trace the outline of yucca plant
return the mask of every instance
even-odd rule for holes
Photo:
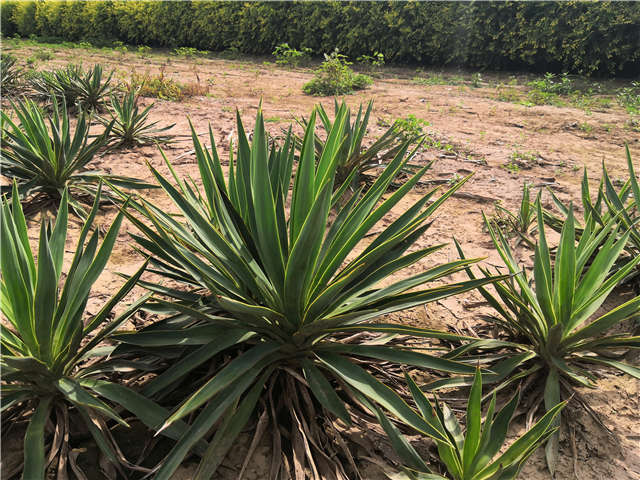
[[[118,316],[112,316],[113,310],[133,288],[146,266],[146,262],[102,307],[95,315],[86,315],[85,309],[92,287],[105,267],[117,237],[123,216],[116,217],[100,245],[98,228],[91,232],[98,207],[96,200],[80,235],[72,262],[64,274],[63,269],[67,235],[68,207],[68,192],[64,189],[55,225],[43,218],[40,230],[37,257],[31,249],[25,217],[15,191],[11,201],[3,198],[1,214],[1,259],[0,308],[3,318],[0,328],[1,359],[0,368],[3,433],[8,425],[28,421],[24,439],[24,457],[22,480],[36,480],[48,478],[47,471],[57,472],[57,478],[67,478],[69,465],[76,473],[79,467],[70,453],[74,432],[90,434],[106,459],[116,464],[124,463],[111,434],[108,422],[115,422],[126,427],[126,423],[116,409],[126,408],[151,427],[156,427],[167,414],[165,410],[127,387],[105,380],[105,372],[128,371],[134,363],[108,357],[113,349],[102,343],[108,334],[133,315],[149,296],[143,297],[126,308]],[[177,425],[168,435],[178,437],[185,425]],[[3,470],[8,479],[17,473]]]
[[[1,115],[4,123],[5,137],[1,150],[0,165],[3,175],[18,184],[18,192],[21,198],[37,196],[44,202],[59,202],[65,189],[69,189],[69,204],[76,213],[83,217],[86,213],[80,202],[92,203],[96,194],[98,181],[102,178],[107,178],[112,182],[128,188],[146,188],[150,185],[133,178],[110,175],[105,175],[101,172],[88,169],[91,162],[100,150],[106,146],[112,125],[108,124],[103,132],[89,141],[90,124],[85,113],[80,114],[72,135],[67,107],[63,104],[60,109],[56,99],[53,100],[52,113],[46,116],[36,104],[28,99],[12,104],[17,124],[3,111]]]
[[[69,64],[65,67],[50,71],[40,71],[30,79],[30,85],[34,93],[35,98],[45,103],[49,106],[53,105],[54,98],[59,103],[65,104],[68,109],[75,109],[78,101],[78,91],[75,85],[74,80],[81,77],[82,73],[82,66],[74,64]]]
[[[19,88],[20,81],[24,75],[24,71],[16,64],[17,60],[15,56],[3,52],[0,56],[0,88],[4,97],[16,93]]]
[[[507,241],[502,233],[485,220],[495,246],[513,277],[508,281],[494,284],[497,297],[481,286],[479,290],[496,312],[490,318],[506,333],[506,341],[482,340],[461,347],[447,354],[447,358],[486,363],[494,373],[487,376],[491,382],[501,382],[496,388],[500,389],[517,379],[535,375],[540,381],[532,383],[540,388],[546,411],[572,395],[574,385],[594,387],[597,380],[595,368],[600,365],[612,367],[640,379],[640,369],[623,361],[624,353],[631,348],[640,348],[640,337],[621,333],[608,333],[610,328],[635,317],[640,313],[640,295],[608,311],[599,313],[600,308],[610,293],[640,262],[640,256],[630,259],[613,269],[630,236],[630,231],[620,233],[614,217],[601,230],[593,231],[588,223],[577,243],[573,210],[569,207],[568,216],[562,231],[553,266],[545,232],[542,209],[539,197],[536,204],[539,236],[535,250],[533,278],[515,260]],[[558,435],[553,435],[547,445],[547,461],[552,473],[555,467]],[[460,385],[471,381],[458,378],[439,381],[431,384],[431,388]],[[486,352],[496,349],[502,350],[496,359],[492,353],[486,358]],[[476,279],[475,275],[468,269],[469,278]],[[488,278],[489,273],[485,268],[482,273]]]
[[[383,196],[395,176],[406,166],[406,143],[370,188],[356,190],[333,221],[329,221],[331,206],[344,192],[333,190],[347,116],[344,109],[332,126],[321,158],[316,158],[314,146],[315,111],[309,118],[297,171],[293,174],[294,147],[290,134],[282,146],[268,144],[262,113],[258,113],[251,145],[238,114],[238,144],[235,158],[230,159],[228,181],[224,176],[210,129],[211,151],[203,148],[193,128],[192,135],[203,188],[174,176],[175,185],[151,166],[152,173],[180,211],[180,218],[143,200],[130,203],[129,218],[144,234],[133,238],[153,257],[153,272],[179,282],[180,288],[142,283],[159,294],[173,297],[173,302],[159,301],[158,308],[179,313],[138,333],[118,334],[120,342],[160,350],[186,344],[185,354],[145,388],[146,395],[167,396],[169,391],[196,389],[166,421],[165,426],[195,413],[191,428],[160,465],[154,479],[168,479],[198,439],[221,421],[194,479],[211,478],[241,429],[256,412],[271,420],[273,436],[273,467],[268,478],[302,478],[307,468],[327,478],[354,478],[358,472],[346,473],[339,456],[329,457],[321,445],[329,445],[334,416],[349,424],[355,395],[363,396],[420,431],[449,442],[388,387],[368,371],[367,364],[380,361],[472,374],[475,368],[390,343],[394,335],[449,338],[449,334],[383,322],[384,315],[463,292],[495,280],[491,278],[423,287],[425,283],[444,278],[477,260],[461,260],[433,266],[397,282],[385,282],[389,276],[442,248],[442,244],[406,252],[428,228],[430,216],[466,179],[437,198],[435,189],[422,197],[380,233],[364,241],[366,235],[408,193],[429,167],[424,167],[385,200]]]
[[[100,112],[104,110],[107,102],[113,90],[111,82],[114,73],[114,69],[107,75],[103,76],[103,69],[101,65],[97,64],[89,70],[80,75],[76,75],[72,76],[72,83],[76,91],[77,102],[80,109]]]
[[[576,222],[576,238],[580,239],[586,226],[594,232],[602,230],[612,219],[619,224],[621,232],[629,231],[629,239],[624,248],[624,254],[621,258],[623,262],[628,258],[640,256],[640,188],[628,147],[626,145],[626,154],[629,177],[617,191],[603,163],[602,178],[596,194],[592,195],[586,169],[585,169],[582,182],[582,205],[584,212],[583,225]],[[560,212],[560,216],[548,210],[544,211],[545,223],[555,230],[560,231],[568,215],[570,207],[562,202],[551,192],[554,203]],[[631,280],[640,276],[640,269],[636,269],[626,280]]]
[[[111,95],[111,105],[113,112],[110,119],[102,118],[98,120],[106,127],[112,124],[113,126],[110,133],[112,144],[114,148],[129,146],[150,144],[157,143],[167,143],[171,141],[172,135],[159,135],[172,128],[175,124],[173,124],[163,127],[156,127],[158,122],[149,122],[148,119],[149,112],[154,104],[149,105],[141,113],[138,108],[138,97],[136,91],[130,90],[121,101],[116,95]]]
[[[435,397],[433,404],[410,377],[406,374],[406,380],[418,410],[425,421],[433,425],[445,436],[449,439],[449,443],[437,442],[438,457],[447,472],[443,475],[434,473],[393,424],[384,421],[384,416],[380,418],[396,452],[405,465],[403,472],[388,475],[391,480],[514,480],[530,456],[559,428],[553,424],[566,402],[558,403],[546,413],[543,417],[502,452],[509,426],[519,404],[519,392],[501,409],[496,412],[496,392],[494,391],[483,422],[482,417],[482,374],[478,368],[474,377],[469,396],[465,415],[466,419],[465,432],[452,410],[444,403],[439,402]]]
[[[344,139],[338,153],[339,157],[335,182],[336,188],[346,182],[357,184],[362,182],[367,174],[376,173],[373,171],[383,169],[399,152],[407,139],[412,143],[418,141],[419,137],[412,137],[405,139],[402,130],[395,123],[387,130],[372,144],[368,147],[363,147],[363,141],[367,133],[369,119],[373,106],[373,101],[369,101],[366,110],[360,105],[352,124],[351,112],[345,102],[339,103],[334,98],[335,118],[341,117],[346,110],[346,124],[344,130]],[[325,132],[325,136],[315,135],[315,144],[316,154],[319,159],[326,145],[326,136],[331,130],[335,121],[331,119],[323,106],[320,103],[317,107],[317,114]],[[407,163],[404,168],[405,173],[416,172],[416,168]],[[302,118],[298,122],[302,127],[306,127],[307,123],[306,119]],[[302,138],[296,136],[296,142],[299,147],[302,143]]]
[[[51,97],[56,98],[59,103],[65,103],[69,109],[76,108],[82,111],[102,111],[113,89],[111,82],[114,72],[113,70],[104,78],[102,65],[97,64],[85,72],[80,65],[70,64],[63,68],[52,71],[43,71],[32,79],[31,86],[35,90],[36,96],[51,103]]]
[[[508,233],[512,232],[519,236],[516,245],[523,241],[529,248],[534,248],[534,244],[530,237],[536,233],[536,223],[535,210],[532,205],[530,197],[530,189],[529,184],[525,182],[523,185],[523,189],[520,206],[517,212],[513,212],[500,205],[495,205],[501,220],[505,223],[505,227]]]

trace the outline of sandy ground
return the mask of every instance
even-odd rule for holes
[[[540,188],[547,203],[550,197],[543,189],[550,188],[562,199],[578,202],[583,167],[587,168],[589,178],[597,186],[603,160],[614,180],[626,175],[624,145],[627,141],[636,165],[640,156],[640,134],[625,126],[629,116],[614,102],[611,108],[589,112],[576,108],[548,106],[531,107],[497,100],[495,83],[509,80],[508,76],[483,75],[484,83],[478,88],[462,85],[418,85],[410,80],[417,73],[409,70],[390,70],[374,80],[372,88],[345,98],[352,107],[373,98],[375,102],[368,139],[374,139],[385,130],[379,124],[412,114],[431,123],[426,132],[452,147],[448,149],[429,148],[418,155],[416,164],[437,160],[422,184],[395,209],[391,218],[435,184],[474,172],[474,177],[440,209],[435,223],[420,241],[420,246],[451,241],[454,235],[469,257],[485,257],[489,265],[501,264],[482,226],[481,212],[494,214],[494,202],[516,209],[524,181],[532,184],[534,193]],[[202,59],[188,61],[162,55],[142,58],[137,55],[58,49],[51,61],[39,63],[38,68],[82,60],[86,66],[97,62],[116,69],[116,75],[125,78],[132,72],[163,72],[178,81],[208,84],[208,94],[178,102],[156,100],[150,116],[161,124],[176,123],[171,133],[178,135],[177,142],[165,149],[179,175],[197,175],[187,118],[192,121],[198,134],[205,134],[210,123],[222,157],[227,159],[229,139],[235,135],[235,111],[238,107],[246,127],[251,129],[260,100],[269,131],[275,136],[296,117],[309,114],[314,104],[321,102],[332,111],[333,99],[303,96],[301,86],[313,76],[309,70],[289,70],[258,62]],[[637,380],[604,371],[598,390],[581,389],[581,393],[597,413],[601,414],[616,438],[607,435],[584,413],[578,413],[576,423],[568,426],[561,441],[561,457],[556,479],[640,479],[640,400]],[[483,310],[474,305],[481,298],[473,292],[400,315],[393,319],[422,326],[466,328],[476,325]],[[134,229],[125,223],[106,271],[94,287],[88,309],[93,314],[122,282],[115,272],[132,273],[141,265],[141,258],[133,251],[128,233]],[[167,174],[162,158],[155,146],[111,153],[95,161],[95,166],[107,172],[151,179],[146,162]],[[549,478],[540,450],[524,468],[521,478],[540,480]],[[248,479],[262,479],[266,474],[268,444],[254,460]],[[414,273],[427,265],[458,258],[450,246],[403,274]],[[531,153],[535,161],[512,173],[505,168],[514,152]],[[159,206],[172,208],[166,198],[156,191],[146,194]],[[232,457],[219,478],[233,478],[233,466],[243,461]],[[195,470],[187,464],[174,478],[188,480]],[[35,48],[14,49],[21,61],[33,53]],[[529,263],[532,253],[520,248],[516,255]],[[114,210],[105,212],[100,220],[107,225],[114,216]],[[31,224],[30,236],[37,238],[37,218]],[[129,301],[140,295],[140,289],[127,296]],[[373,467],[369,479],[381,478]],[[75,239],[67,243],[68,252],[73,251]],[[513,90],[522,92],[524,87],[515,85]]]

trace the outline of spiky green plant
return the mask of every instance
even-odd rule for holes
[[[379,417],[395,449],[405,466],[403,473],[388,475],[393,480],[515,480],[528,458],[559,428],[553,424],[556,418],[566,403],[559,403],[551,409],[536,423],[501,453],[511,421],[519,404],[519,393],[515,395],[503,408],[496,412],[496,393],[493,394],[483,423],[482,418],[482,374],[478,368],[474,377],[465,414],[466,424],[464,431],[453,411],[444,403],[438,402],[437,397],[432,404],[422,391],[407,374],[406,379],[414,401],[423,419],[433,425],[445,436],[449,439],[449,443],[437,442],[438,456],[446,471],[445,476],[433,473],[427,464],[401,434],[394,425]]]
[[[106,381],[104,372],[125,371],[135,362],[124,362],[116,358],[107,359],[113,348],[101,344],[105,337],[134,314],[149,296],[142,297],[112,319],[112,311],[133,288],[146,266],[146,262],[102,307],[95,315],[87,315],[85,309],[92,287],[105,267],[115,242],[123,218],[122,214],[117,216],[100,245],[98,229],[91,231],[98,208],[96,201],[80,234],[73,259],[65,274],[63,269],[67,235],[68,207],[68,193],[64,189],[55,225],[44,218],[41,224],[37,258],[31,248],[25,218],[16,193],[9,202],[3,197],[1,215],[1,257],[0,310],[4,319],[0,326],[1,351],[0,368],[3,431],[8,424],[28,421],[24,439],[24,459],[22,480],[38,480],[48,478],[47,471],[57,472],[57,478],[67,478],[68,466],[77,469],[76,464],[69,465],[70,445],[75,430],[69,426],[83,424],[107,459],[119,465],[119,455],[107,422],[128,426],[116,409],[123,407],[151,427],[157,427],[168,412],[125,386]],[[168,434],[176,438],[184,429],[184,425],[178,425]],[[18,472],[2,471],[9,478]]]
[[[35,98],[49,105],[53,105],[54,98],[59,103],[65,104],[68,109],[75,109],[78,101],[78,91],[74,83],[74,79],[80,78],[82,74],[82,66],[74,64],[69,64],[65,67],[50,71],[41,71],[30,78],[30,85],[34,93]]]
[[[107,145],[111,124],[107,125],[105,130],[90,141],[90,125],[86,115],[82,113],[79,117],[72,136],[69,118],[66,106],[58,107],[57,99],[53,101],[51,115],[46,116],[36,104],[29,99],[12,104],[17,124],[3,110],[1,114],[4,124],[6,137],[1,149],[0,164],[3,175],[18,184],[18,192],[21,198],[37,196],[44,202],[58,203],[65,189],[70,190],[69,204],[78,215],[83,217],[86,213],[80,202],[92,203],[97,192],[97,185],[101,178],[107,178],[112,182],[128,188],[146,188],[150,185],[133,178],[110,175],[104,175],[101,171],[90,170],[90,164],[98,152]]]
[[[102,111],[109,96],[113,89],[111,82],[114,72],[113,70],[104,78],[102,65],[97,64],[85,72],[80,65],[70,64],[65,67],[51,71],[43,71],[31,79],[31,85],[37,97],[52,104],[52,98],[56,98],[59,103],[65,103],[69,109],[76,108],[82,111]]]
[[[76,93],[77,103],[80,109],[98,112],[103,111],[110,96],[113,90],[111,82],[114,73],[113,69],[107,76],[103,76],[103,67],[97,63],[93,68],[83,73],[82,75],[72,76],[72,83]]]
[[[409,192],[429,167],[424,167],[387,198],[382,198],[396,175],[405,167],[408,143],[403,146],[372,186],[356,190],[333,221],[328,221],[332,203],[343,193],[333,189],[348,112],[343,109],[331,128],[322,156],[316,159],[314,144],[315,112],[309,118],[297,171],[293,173],[294,146],[290,135],[282,146],[268,143],[261,110],[257,117],[251,145],[238,114],[238,144],[226,181],[210,129],[211,152],[203,147],[192,129],[202,188],[173,174],[175,185],[151,166],[152,173],[179,210],[180,218],[144,200],[131,203],[129,218],[144,234],[133,238],[153,257],[154,272],[180,282],[180,288],[144,283],[159,294],[175,297],[173,302],[159,301],[159,308],[180,313],[138,333],[117,335],[120,342],[159,349],[186,344],[185,354],[145,388],[148,395],[166,395],[175,388],[182,392],[196,389],[167,420],[165,426],[196,412],[190,429],[161,464],[154,479],[169,479],[193,445],[221,421],[194,479],[210,478],[250,417],[258,410],[271,421],[274,438],[273,468],[270,477],[295,474],[299,479],[306,467],[325,475],[351,478],[358,473],[346,473],[338,455],[331,459],[320,446],[328,443],[333,415],[350,424],[350,412],[359,410],[352,398],[355,391],[420,431],[448,442],[394,392],[367,370],[368,363],[382,361],[473,374],[474,368],[391,343],[394,335],[449,338],[449,334],[384,322],[384,315],[464,292],[495,280],[491,278],[423,287],[426,283],[449,276],[476,261],[463,260],[437,265],[393,283],[387,278],[442,248],[441,244],[406,252],[429,227],[431,215],[466,179],[437,198],[435,190],[420,198],[381,232],[364,240],[368,233]]]
[[[506,333],[507,341],[480,340],[452,351],[445,357],[490,363],[489,368],[495,373],[487,376],[491,382],[500,382],[498,389],[517,379],[535,375],[547,411],[572,394],[574,385],[594,387],[597,380],[594,369],[600,365],[612,367],[640,379],[640,369],[623,361],[624,353],[630,348],[640,348],[640,337],[621,333],[608,333],[609,329],[640,314],[640,295],[606,312],[598,311],[611,292],[640,262],[640,256],[630,259],[613,269],[630,236],[630,231],[620,232],[614,217],[599,230],[595,231],[587,224],[577,243],[574,216],[570,207],[553,263],[545,233],[542,209],[539,198],[536,203],[539,237],[535,250],[533,277],[515,261],[506,238],[484,218],[494,244],[513,278],[505,282],[495,284],[497,297],[481,286],[479,290],[496,312],[489,317]],[[547,445],[547,459],[550,470],[554,472],[559,436],[553,435]],[[470,379],[454,379],[436,381],[429,387],[434,388],[470,383]],[[484,353],[496,349],[503,349],[497,360],[491,354],[487,358]],[[468,269],[469,278],[475,279],[474,274]],[[489,271],[483,269],[484,276],[489,277]]]
[[[149,112],[154,104],[149,105],[141,112],[139,112],[137,91],[131,90],[124,97],[122,101],[115,95],[111,95],[111,106],[113,111],[110,119],[99,118],[99,121],[106,127],[113,124],[110,134],[113,147],[116,148],[126,146],[143,145],[157,143],[167,143],[171,141],[172,135],[159,135],[171,128],[176,124],[172,124],[164,127],[156,127],[158,122],[149,122],[148,119]]]
[[[368,147],[363,147],[363,141],[367,133],[369,119],[373,106],[373,101],[370,100],[364,113],[362,103],[359,107],[358,112],[352,123],[351,112],[345,102],[339,103],[334,99],[335,118],[342,116],[342,110],[346,110],[346,123],[344,131],[344,139],[338,153],[339,157],[335,183],[335,188],[346,182],[357,184],[361,183],[366,175],[382,169],[394,158],[407,139],[412,143],[419,140],[419,136],[412,136],[406,138],[396,122]],[[317,113],[326,134],[331,131],[334,122],[320,103],[317,107]],[[319,159],[326,144],[326,138],[316,134],[315,139],[316,154]],[[417,170],[408,163],[404,173],[411,173]],[[307,121],[303,118],[297,121],[302,127],[306,127]],[[296,136],[296,142],[299,147],[302,143],[302,138]]]
[[[536,233],[535,209],[532,206],[530,195],[530,186],[526,181],[523,185],[523,189],[520,206],[517,212],[512,212],[506,208],[499,205],[496,206],[498,213],[506,223],[507,233],[513,232],[519,237],[517,242],[524,241],[530,248],[535,247],[530,237]]]
[[[594,232],[599,232],[613,219],[620,227],[620,232],[629,232],[629,239],[624,248],[624,254],[621,258],[622,262],[640,255],[640,186],[635,171],[628,146],[626,146],[626,155],[629,177],[617,191],[603,163],[602,176],[596,195],[592,194],[586,170],[583,175],[581,200],[584,212],[582,224],[576,222],[576,239],[579,240],[586,228]],[[557,198],[551,191],[553,200],[561,215],[557,215],[551,211],[544,210],[544,222],[559,233],[569,214],[570,207]],[[640,275],[640,269],[636,269],[626,280],[630,280]],[[616,264],[621,266],[621,261]]]
[[[20,81],[24,75],[24,71],[16,64],[17,60],[15,56],[3,52],[0,56],[0,88],[3,96],[14,94],[18,91]]]

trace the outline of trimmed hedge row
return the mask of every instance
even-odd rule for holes
[[[316,55],[336,49],[352,58],[377,51],[382,52],[387,62],[429,65],[463,66],[484,69],[523,69],[603,75],[640,75],[640,2],[363,2],[231,2],[187,1],[167,2],[145,1],[54,1],[18,2],[3,0],[1,16],[3,35],[55,37],[70,41],[86,40],[102,44],[117,40],[128,44],[164,47],[186,46],[215,51],[233,48],[248,54],[270,54],[277,45],[285,41],[295,48],[310,47]]]

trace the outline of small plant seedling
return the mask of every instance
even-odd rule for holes
[[[482,84],[482,78],[481,73],[477,72],[472,75],[471,84],[472,88],[479,88]]]
[[[141,45],[137,47],[137,52],[142,58],[146,57],[150,54],[152,50],[151,47],[143,45]]]
[[[411,114],[404,118],[396,119],[394,123],[401,134],[405,138],[416,138],[425,134],[424,129],[432,125],[429,122],[423,119],[419,118],[412,114]]]
[[[535,152],[528,151],[524,152],[514,150],[510,156],[510,163],[518,167],[518,172],[520,168],[529,169],[538,164],[538,159],[539,155]]]
[[[119,52],[122,56],[128,52],[128,47],[121,41],[114,41],[113,44],[112,48],[115,52]]]
[[[508,172],[514,174],[518,174],[520,171],[520,166],[512,161],[510,161],[503,165],[503,166]]]

